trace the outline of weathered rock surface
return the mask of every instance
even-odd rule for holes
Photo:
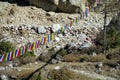
[[[30,4],[32,4],[38,7],[40,7],[48,11],[59,11],[73,13],[80,12],[81,10],[85,10],[85,5],[87,2],[87,0],[29,0]]]

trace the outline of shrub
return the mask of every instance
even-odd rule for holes
[[[90,61],[95,62],[102,62],[106,61],[106,56],[104,55],[97,55],[93,57],[91,57]]]
[[[8,41],[8,42],[3,41],[1,42],[0,43],[0,54],[6,53],[7,52],[14,51],[15,47],[12,43]]]
[[[39,72],[37,79],[38,80],[42,80],[41,77],[41,72]]]
[[[62,49],[59,50],[58,53],[59,54],[62,56],[64,56],[68,54],[66,50],[62,48]]]
[[[114,68],[119,65],[118,64],[115,60],[106,60],[108,61],[104,62],[104,64],[109,66],[110,67],[114,67]]]
[[[80,59],[80,61],[84,62],[85,61],[89,61],[89,56],[87,55],[82,55]]]
[[[79,62],[80,60],[80,56],[79,55],[71,54],[67,54],[69,55],[65,55],[63,59],[63,61],[68,62]]]

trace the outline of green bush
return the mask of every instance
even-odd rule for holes
[[[64,56],[68,54],[66,50],[62,48],[58,53],[59,54],[62,56]]]
[[[38,80],[42,80],[41,77],[41,72],[39,72],[37,79]]]
[[[8,42],[3,41],[1,42],[0,43],[0,54],[6,53],[7,52],[14,51],[15,47],[11,42],[7,41]]]

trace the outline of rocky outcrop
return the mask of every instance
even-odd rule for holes
[[[85,6],[86,3],[87,5],[87,0],[29,0],[30,4],[34,5],[38,7],[40,7],[48,11],[60,11],[65,12],[72,13],[81,12],[79,11],[84,10]]]

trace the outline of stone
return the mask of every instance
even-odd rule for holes
[[[80,45],[79,49],[88,48],[92,47],[91,46],[88,42],[85,42],[81,45]]]
[[[0,75],[0,80],[8,80],[8,77],[5,75]]]
[[[103,65],[102,61],[101,63],[100,61],[97,65],[98,67],[102,67]]]
[[[42,32],[42,34],[46,33],[46,28],[45,30],[44,26],[40,26],[39,28],[38,26],[38,33],[41,34]]]
[[[0,67],[0,71],[2,70],[6,70],[5,69],[4,67]]]
[[[46,15],[49,16],[54,16],[55,14],[55,12],[47,12]]]
[[[11,64],[7,65],[11,68],[13,68],[13,64]]]
[[[60,66],[58,66],[54,67],[55,70],[59,70],[60,68]]]
[[[60,28],[61,30],[61,26],[58,24],[53,24],[52,27],[52,31],[55,32],[59,30]]]
[[[58,63],[58,60],[54,59],[52,59],[51,62],[51,64],[54,64]]]
[[[44,9],[48,11],[59,11],[71,13],[77,13],[81,11],[79,10],[83,10],[84,12],[85,9],[85,5],[87,2],[87,0],[28,0],[30,4],[31,4]]]
[[[63,35],[62,34],[58,34],[58,37],[63,38]]]
[[[60,61],[60,59],[61,61],[63,57],[61,55],[57,54],[55,58],[56,59]]]
[[[21,69],[17,69],[18,73],[19,72],[23,71]]]
[[[60,38],[59,37],[55,37],[55,41],[58,42],[60,42]]]

